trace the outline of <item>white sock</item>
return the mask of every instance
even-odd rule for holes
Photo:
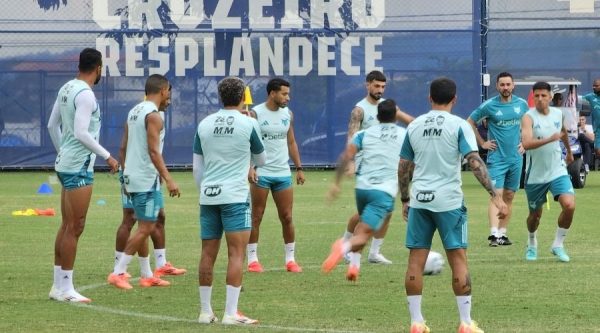
[[[213,314],[213,311],[211,306],[212,286],[199,286],[200,304],[200,312],[202,313],[206,313]]]
[[[506,236],[507,230],[506,228],[499,228],[498,233],[501,236]]]
[[[411,323],[423,323],[424,319],[421,312],[421,303],[422,295],[415,295],[411,296],[407,296],[409,311],[411,318]]]
[[[162,267],[167,263],[166,256],[166,249],[164,248],[162,249],[154,249],[155,263],[155,267],[158,268]]]
[[[295,242],[291,242],[293,243],[288,243],[284,245],[285,251],[285,263],[292,261],[295,261]]]
[[[248,263],[255,262],[253,261],[258,261],[257,248],[258,244],[256,243],[252,243],[247,245],[247,259]]]
[[[60,272],[61,278],[60,285],[60,289],[63,293],[66,292],[74,290],[73,281],[73,270],[62,270],[61,268]]]
[[[470,325],[471,323],[471,295],[467,296],[456,296],[456,300],[458,307],[461,322],[463,322]]]
[[[350,252],[350,265],[355,266],[358,268],[360,268],[361,257],[361,253],[359,252]]]
[[[497,227],[491,227],[490,230],[490,235],[492,235],[496,237],[498,237],[499,231]]]
[[[343,241],[342,246],[342,252],[344,255],[350,251],[351,249],[351,245],[349,241]]]
[[[127,268],[132,259],[132,255],[128,255],[124,253],[120,260],[118,264],[114,269],[113,273],[118,275],[127,272]]]
[[[124,253],[125,252],[116,251],[115,249],[115,257],[114,266],[115,268],[118,264]]]
[[[233,316],[236,315],[237,311],[238,302],[241,289],[241,285],[240,287],[235,287],[227,284],[226,289],[226,299],[225,314],[229,316]]]
[[[353,233],[347,231],[347,230],[344,232],[343,239],[344,241],[349,240],[353,235]]]
[[[153,276],[153,273],[150,266],[150,261],[149,257],[138,257],[139,262],[140,266],[140,273],[142,278],[149,278]]]
[[[380,249],[384,241],[384,239],[382,238],[376,239],[378,238],[373,238],[371,244],[369,254],[371,255],[375,255],[379,253],[380,251]]]
[[[537,248],[537,241],[536,232],[529,232],[528,235],[528,246]]]
[[[61,280],[61,266],[59,265],[54,265],[53,276],[53,287],[60,290]]]
[[[557,227],[554,241],[553,242],[552,247],[563,247],[563,242],[565,237],[566,237],[568,230],[560,227]]]

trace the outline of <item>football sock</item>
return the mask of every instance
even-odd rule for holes
[[[501,236],[506,236],[507,230],[506,228],[499,228],[498,233]]]
[[[125,252],[115,251],[115,258],[114,265],[116,268],[116,264],[117,265],[119,261],[122,257],[124,253]]]
[[[359,252],[350,252],[350,265],[357,266],[355,267],[360,268],[361,257],[361,253]]]
[[[142,278],[149,278],[153,276],[152,270],[151,270],[149,257],[138,257],[139,262],[140,266],[140,273]]]
[[[529,232],[528,235],[529,235],[528,240],[528,246],[535,247],[537,248],[537,241],[536,232]]]
[[[376,239],[378,238],[373,238],[371,244],[369,254],[372,255],[378,254],[380,251],[380,249],[384,241],[384,239],[382,238]]]
[[[563,242],[565,237],[566,237],[568,230],[560,227],[559,226],[556,230],[555,238],[552,245],[553,249],[555,247],[563,247]]]
[[[351,245],[349,241],[343,241],[342,244],[342,254],[344,254],[344,255],[350,251],[352,246]]]
[[[490,235],[494,235],[492,236],[498,237],[498,228],[496,227],[491,227],[490,230]]]
[[[155,264],[156,268],[158,268],[162,267],[167,263],[166,256],[166,249],[164,248],[162,249],[154,249]]]
[[[420,323],[424,322],[424,319],[421,312],[421,303],[422,295],[414,295],[412,296],[407,296],[408,305],[412,323],[418,322]]]
[[[467,324],[471,324],[471,297],[470,295],[468,296],[456,296],[456,300],[458,307],[460,318],[461,321]]]
[[[255,262],[253,261],[258,261],[257,248],[258,244],[256,243],[252,243],[247,245],[247,253],[248,263]]]
[[[118,264],[114,269],[113,273],[119,275],[117,274],[122,274],[126,272],[127,270],[128,265],[131,261],[132,259],[132,255],[128,255],[124,253],[120,260]]]
[[[291,242],[284,245],[285,251],[285,263],[289,262],[290,261],[295,261],[295,242]]]
[[[200,312],[203,313],[208,313],[212,314],[213,312],[211,305],[212,290],[212,286],[199,286],[200,304],[201,305]]]
[[[345,241],[350,239],[353,235],[353,233],[346,231],[345,231],[343,236],[343,240]]]
[[[62,270],[61,268],[61,277],[60,288],[62,292],[66,292],[69,291],[74,290],[73,281],[73,270]]]
[[[240,287],[235,287],[227,284],[226,289],[226,299],[225,314],[229,316],[234,316],[237,312],[238,301],[241,289],[241,285]]]

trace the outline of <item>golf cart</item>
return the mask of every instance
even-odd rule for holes
[[[578,136],[578,120],[582,105],[580,97],[577,93],[577,87],[581,85],[580,81],[573,79],[559,79],[552,77],[529,77],[523,80],[515,80],[515,86],[521,86],[532,87],[535,82],[542,81],[548,82],[553,88],[552,93],[563,93],[564,97],[564,103],[560,106],[552,106],[562,110],[565,120],[564,125],[567,131],[569,144],[575,161],[567,165],[567,170],[572,182],[573,187],[579,189],[584,187],[586,182],[588,171],[584,163],[582,156],[583,151]],[[534,108],[532,92],[529,88],[528,105]],[[566,151],[561,140],[560,142],[563,152],[563,160],[566,156]],[[524,181],[524,177],[522,177],[522,182]]]

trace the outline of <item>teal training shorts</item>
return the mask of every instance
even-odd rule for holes
[[[441,212],[435,212],[425,209],[411,208],[409,209],[406,240],[406,247],[410,249],[427,249],[431,248],[432,240],[434,234],[437,229],[439,233],[445,250],[460,249],[466,249],[468,246],[467,209],[463,207],[453,210]]]
[[[130,200],[133,206],[135,216],[138,221],[151,222],[156,222],[160,209],[164,208],[164,202],[162,192],[159,190],[153,190],[155,191],[143,192],[137,192],[129,193]]]
[[[124,185],[121,185],[121,198],[122,208],[125,209],[133,209],[134,207],[130,196],[127,195],[125,189]]]
[[[94,180],[94,176],[93,172],[85,171],[74,173],[57,172],[57,176],[63,187],[67,191],[87,186],[93,185]]]
[[[273,192],[276,192],[290,188],[292,185],[292,180],[291,176],[281,177],[259,176],[256,185],[262,188],[269,189]]]
[[[380,229],[386,216],[392,212],[394,208],[394,198],[389,194],[385,192],[377,190],[373,190],[355,189],[355,196],[356,204],[360,217],[360,221],[367,224],[371,229],[376,231]]]
[[[555,179],[548,183],[540,184],[525,184],[525,190],[527,198],[529,210],[531,212],[536,211],[542,208],[544,203],[546,203],[546,195],[549,190],[552,193],[554,200],[558,202],[558,197],[563,194],[575,195],[575,193],[570,179],[568,175],[564,175]]]
[[[518,161],[508,162],[496,162],[488,164],[489,176],[496,189],[507,189],[511,191],[515,192],[519,189],[522,170],[522,161],[520,158]]]
[[[200,236],[202,240],[221,239],[224,230],[226,233],[233,232],[246,231],[250,230],[252,226],[251,221],[251,212],[249,202],[243,203],[236,203],[216,205],[200,205]]]

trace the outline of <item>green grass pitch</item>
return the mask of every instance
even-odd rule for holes
[[[302,274],[285,273],[281,230],[274,206],[270,200],[262,225],[259,256],[267,272],[260,274],[245,274],[239,309],[262,323],[257,328],[213,326],[202,326],[196,323],[199,305],[197,282],[197,268],[200,252],[198,217],[198,195],[190,172],[173,173],[182,191],[181,198],[165,198],[167,218],[167,258],[174,264],[188,269],[188,275],[168,278],[172,283],[171,287],[143,289],[134,284],[134,289],[126,292],[105,284],[105,280],[113,265],[115,233],[121,218],[119,187],[116,177],[98,172],[85,230],[80,240],[74,278],[76,288],[94,301],[88,307],[50,301],[47,296],[52,282],[53,243],[61,217],[13,217],[11,210],[52,207],[59,211],[60,185],[52,185],[54,194],[40,195],[36,193],[41,183],[48,182],[51,172],[3,172],[0,176],[0,276],[2,283],[0,302],[0,332],[153,332],[157,331],[198,332],[408,332],[409,321],[403,285],[407,256],[404,241],[405,224],[399,211],[395,213],[382,252],[395,263],[390,266],[369,265],[364,258],[359,283],[345,282],[345,265],[341,265],[329,275],[320,274],[320,265],[328,253],[331,243],[343,233],[347,219],[354,211],[352,181],[346,181],[341,198],[333,203],[325,202],[325,194],[334,175],[331,171],[308,171],[306,185],[295,187],[294,218],[296,227],[297,259],[304,269]],[[566,264],[557,262],[549,250],[554,235],[559,207],[554,201],[544,213],[538,234],[539,260],[531,263],[524,260],[526,237],[525,219],[527,212],[524,191],[517,192],[509,233],[514,245],[495,248],[488,248],[487,204],[488,196],[468,171],[463,174],[465,197],[469,218],[469,261],[473,286],[473,317],[486,332],[600,332],[600,267],[599,224],[600,172],[591,172],[586,189],[577,190],[575,220],[565,242],[572,261]],[[441,275],[425,277],[423,313],[433,332],[454,332],[458,323],[458,315],[450,284],[450,273],[447,264]],[[222,317],[224,307],[226,250],[223,246],[216,265],[213,306],[218,317]],[[134,277],[139,276],[139,266],[135,258],[128,269]],[[433,249],[442,253],[440,242],[436,238]]]

